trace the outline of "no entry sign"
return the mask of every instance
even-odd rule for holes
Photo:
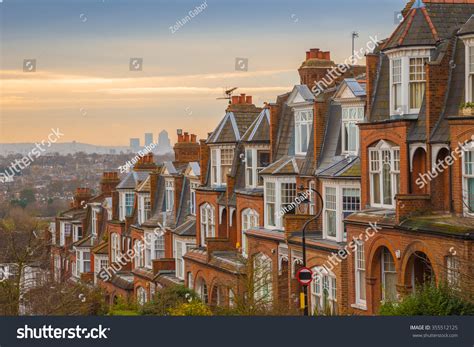
[[[311,283],[312,279],[312,272],[309,268],[305,268],[305,267],[299,270],[296,275],[297,279],[301,285],[307,286]]]

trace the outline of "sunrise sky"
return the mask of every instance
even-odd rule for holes
[[[166,128],[174,142],[177,127],[195,133],[203,139],[213,129],[224,114],[227,101],[215,99],[222,96],[224,87],[239,87],[238,92],[252,95],[257,106],[270,102],[299,82],[297,70],[309,48],[319,48],[331,51],[333,60],[342,61],[351,55],[351,31],[361,32],[355,48],[364,47],[370,35],[383,39],[395,29],[395,13],[403,8],[405,0],[334,0],[330,1],[266,0],[207,0],[205,9],[173,34],[169,28],[204,1],[100,0],[70,0],[56,1],[34,0],[0,0],[0,143],[29,142],[39,141],[47,136],[52,128],[59,128],[64,135],[60,142],[74,141],[103,145],[128,145],[130,137],[142,137],[145,132],[157,133]],[[143,58],[143,71],[128,71],[131,57]],[[248,58],[248,71],[235,71],[235,57]],[[23,72],[24,59],[36,59],[36,72]]]

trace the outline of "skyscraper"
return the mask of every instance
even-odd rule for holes
[[[166,130],[164,130],[160,132],[158,138],[158,151],[162,153],[172,152],[172,149],[170,141],[168,134]]]
[[[135,152],[139,150],[140,148],[140,139],[138,138],[130,138],[130,146],[131,150]]]
[[[153,142],[153,134],[151,133],[147,133],[143,134],[146,136],[144,138],[145,142],[145,146],[148,146],[152,144]]]

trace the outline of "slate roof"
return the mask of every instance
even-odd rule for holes
[[[295,175],[300,174],[303,164],[306,158],[304,157],[285,156],[274,162],[260,172],[261,175]]]
[[[227,110],[226,114],[217,127],[212,133],[206,142],[209,144],[228,143],[234,143],[240,141],[244,134],[263,109],[255,107],[253,104],[231,104]]]
[[[469,19],[461,28],[458,32],[458,35],[461,36],[465,35],[474,34],[474,13]]]
[[[242,142],[268,142],[269,144],[270,138],[270,113],[269,109],[265,108],[250,126],[242,137]]]
[[[367,100],[372,104],[371,111],[369,117],[369,121],[379,121],[389,119],[390,109],[390,103],[389,99],[390,95],[389,58],[385,54],[381,53],[380,56],[379,65],[377,69],[377,75],[374,87],[374,94],[372,100]]]
[[[287,93],[277,97],[276,104],[280,107],[279,122],[277,136],[276,140],[273,144],[274,154],[274,161],[284,156],[289,155],[294,155],[294,121],[293,112],[290,106],[288,106],[286,102],[290,94],[291,93]]]
[[[356,97],[362,97],[366,95],[366,83],[363,83],[358,81],[354,78],[348,78],[344,80],[344,81],[348,87]]]
[[[118,189],[135,189],[137,185],[141,182],[145,181],[148,176],[151,172],[150,170],[140,171],[133,171],[133,170],[127,174],[116,187]]]

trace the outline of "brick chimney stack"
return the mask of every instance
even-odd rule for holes
[[[302,64],[298,71],[300,75],[300,83],[307,85],[311,89],[314,87],[315,83],[322,80],[327,75],[329,70],[337,65],[331,60],[331,56],[329,51],[322,51],[318,48],[311,48],[306,54],[305,60]]]
[[[116,186],[119,184],[120,180],[118,173],[119,172],[104,172],[100,183],[101,188],[101,192],[104,194],[111,194],[111,192],[115,190]]]
[[[252,105],[252,96],[246,96],[245,92],[239,95],[241,96],[232,96],[231,101],[231,105]]]
[[[194,134],[190,134],[187,132],[180,134],[178,132],[178,141],[174,147],[175,157],[175,161],[182,163],[191,162],[199,162],[199,149],[200,147],[197,141],[197,136]]]
[[[139,158],[133,169],[135,171],[152,170],[156,168],[156,164],[154,162],[153,155],[154,154],[150,152]]]

